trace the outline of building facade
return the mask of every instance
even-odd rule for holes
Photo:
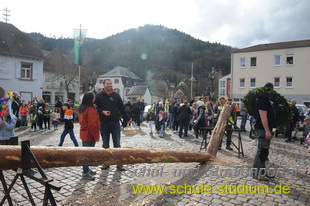
[[[219,87],[218,85],[219,91],[219,97],[224,97],[229,98],[232,96],[230,95],[231,89],[231,74],[227,74],[229,75],[223,76],[223,77],[219,79]]]
[[[57,48],[50,52],[48,51],[42,51],[46,59],[45,58],[43,69],[43,86],[42,97],[46,103],[54,104],[59,98],[63,101],[78,102],[80,101],[79,96],[79,87],[78,70],[78,66],[73,64],[73,62],[69,56],[63,54],[60,49]]]
[[[140,85],[143,81],[142,79],[130,71],[130,69],[118,66],[110,71],[98,77],[96,82],[95,89],[97,92],[101,91],[103,88],[103,80],[107,78],[112,80],[113,88],[115,92],[119,93],[119,94],[123,100],[126,100],[126,96],[129,92],[132,87],[135,86]]]
[[[231,76],[232,80],[231,89],[231,96],[234,101],[238,101],[242,98],[252,89],[263,86],[266,82],[270,82],[274,84],[274,89],[279,93],[289,100],[294,99],[299,103],[303,103],[310,102],[310,83],[309,79],[310,75],[310,40],[304,40],[300,41],[296,41],[266,44],[262,44],[246,48],[233,51],[231,55]]]
[[[0,89],[6,92],[15,91],[21,94],[21,100],[25,100],[27,102],[31,100],[35,97],[41,98],[42,96],[43,67],[44,57],[36,42],[27,36],[21,31],[11,24],[0,22]]]

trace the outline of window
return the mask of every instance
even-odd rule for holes
[[[241,88],[245,88],[245,80],[246,79],[242,78],[241,77],[239,87]]]
[[[286,77],[286,87],[290,88],[293,87],[293,77]]]
[[[135,82],[134,80],[133,85],[135,85],[136,87],[137,83],[136,80]]]
[[[52,79],[54,79],[50,76],[45,76],[45,82],[47,83],[52,82]]]
[[[220,89],[220,95],[218,96],[226,96],[225,91],[225,89]]]
[[[51,103],[51,92],[47,91],[43,91],[42,94],[42,98],[44,99],[45,103]]]
[[[220,81],[220,88],[225,88],[225,81]],[[220,96],[221,96],[221,95],[220,94]]]
[[[20,78],[23,79],[30,79],[28,80],[32,79],[32,64],[28,63],[21,63],[21,74]]]
[[[115,87],[114,91],[119,94],[120,92],[120,90],[116,88]]]
[[[130,89],[126,89],[126,95],[129,93]]]
[[[119,79],[115,79],[114,82],[116,84],[120,83],[119,82]]]
[[[101,79],[97,82],[99,82],[99,84],[103,84],[103,80]]]
[[[250,81],[250,88],[255,88],[256,86],[256,78],[251,78]]]
[[[245,58],[240,58],[240,68],[245,68]]]
[[[274,66],[280,66],[281,64],[281,56],[279,55],[275,55],[274,58]]]
[[[274,88],[280,88],[280,78],[279,77],[275,77],[274,80]]]
[[[287,56],[286,59],[286,64],[288,65],[292,65],[293,63],[293,56]]]
[[[251,67],[256,67],[257,62],[257,58],[255,57],[251,57]]]
[[[125,81],[127,85],[131,82],[128,80]]]

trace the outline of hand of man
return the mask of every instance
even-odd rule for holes
[[[272,135],[270,131],[266,131],[265,135],[265,139],[270,140],[272,139]]]
[[[102,114],[106,116],[110,116],[111,112],[110,114],[110,111],[102,111]]]
[[[199,122],[196,120],[194,120],[194,124],[197,124]]]

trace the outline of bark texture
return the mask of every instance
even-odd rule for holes
[[[206,152],[209,155],[211,155],[211,159],[215,158],[218,151],[219,146],[224,134],[226,127],[227,123],[227,119],[231,116],[230,115],[232,109],[230,105],[226,104],[221,112],[218,120],[217,123],[214,128],[212,133],[211,138],[209,142],[207,147]]]
[[[78,147],[52,147],[32,146],[30,151],[32,151],[43,168],[45,168],[75,166],[81,166],[85,165],[92,166],[97,166],[103,164],[111,165],[120,164],[150,163],[162,163],[185,162],[206,162],[211,159],[209,154],[191,151],[171,150],[149,149],[121,148],[106,149],[102,148]],[[8,146],[0,145],[0,170],[16,169],[21,167],[21,146]]]

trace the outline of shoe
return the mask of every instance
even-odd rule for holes
[[[89,169],[89,173],[93,176],[96,175],[96,172]]]
[[[179,136],[179,138],[182,138],[182,136]]]
[[[82,178],[88,180],[95,180],[95,177],[92,176],[90,172],[91,171],[87,172],[86,174],[84,173],[82,173]]]
[[[117,165],[117,169],[121,171],[125,171],[124,167],[122,166],[124,165]]]
[[[36,130],[33,129],[30,131],[34,132]]]
[[[158,136],[161,138],[163,138],[163,136],[161,135]]]
[[[226,147],[227,150],[231,150],[232,151],[234,149],[229,146]]]
[[[102,170],[106,170],[109,169],[110,165],[102,165],[101,168]]]
[[[290,139],[286,139],[285,142],[294,142]]]
[[[268,177],[264,176],[253,176],[253,178],[258,180],[259,181],[270,181],[270,179]]]
[[[299,140],[295,137],[293,137],[292,140]]]

